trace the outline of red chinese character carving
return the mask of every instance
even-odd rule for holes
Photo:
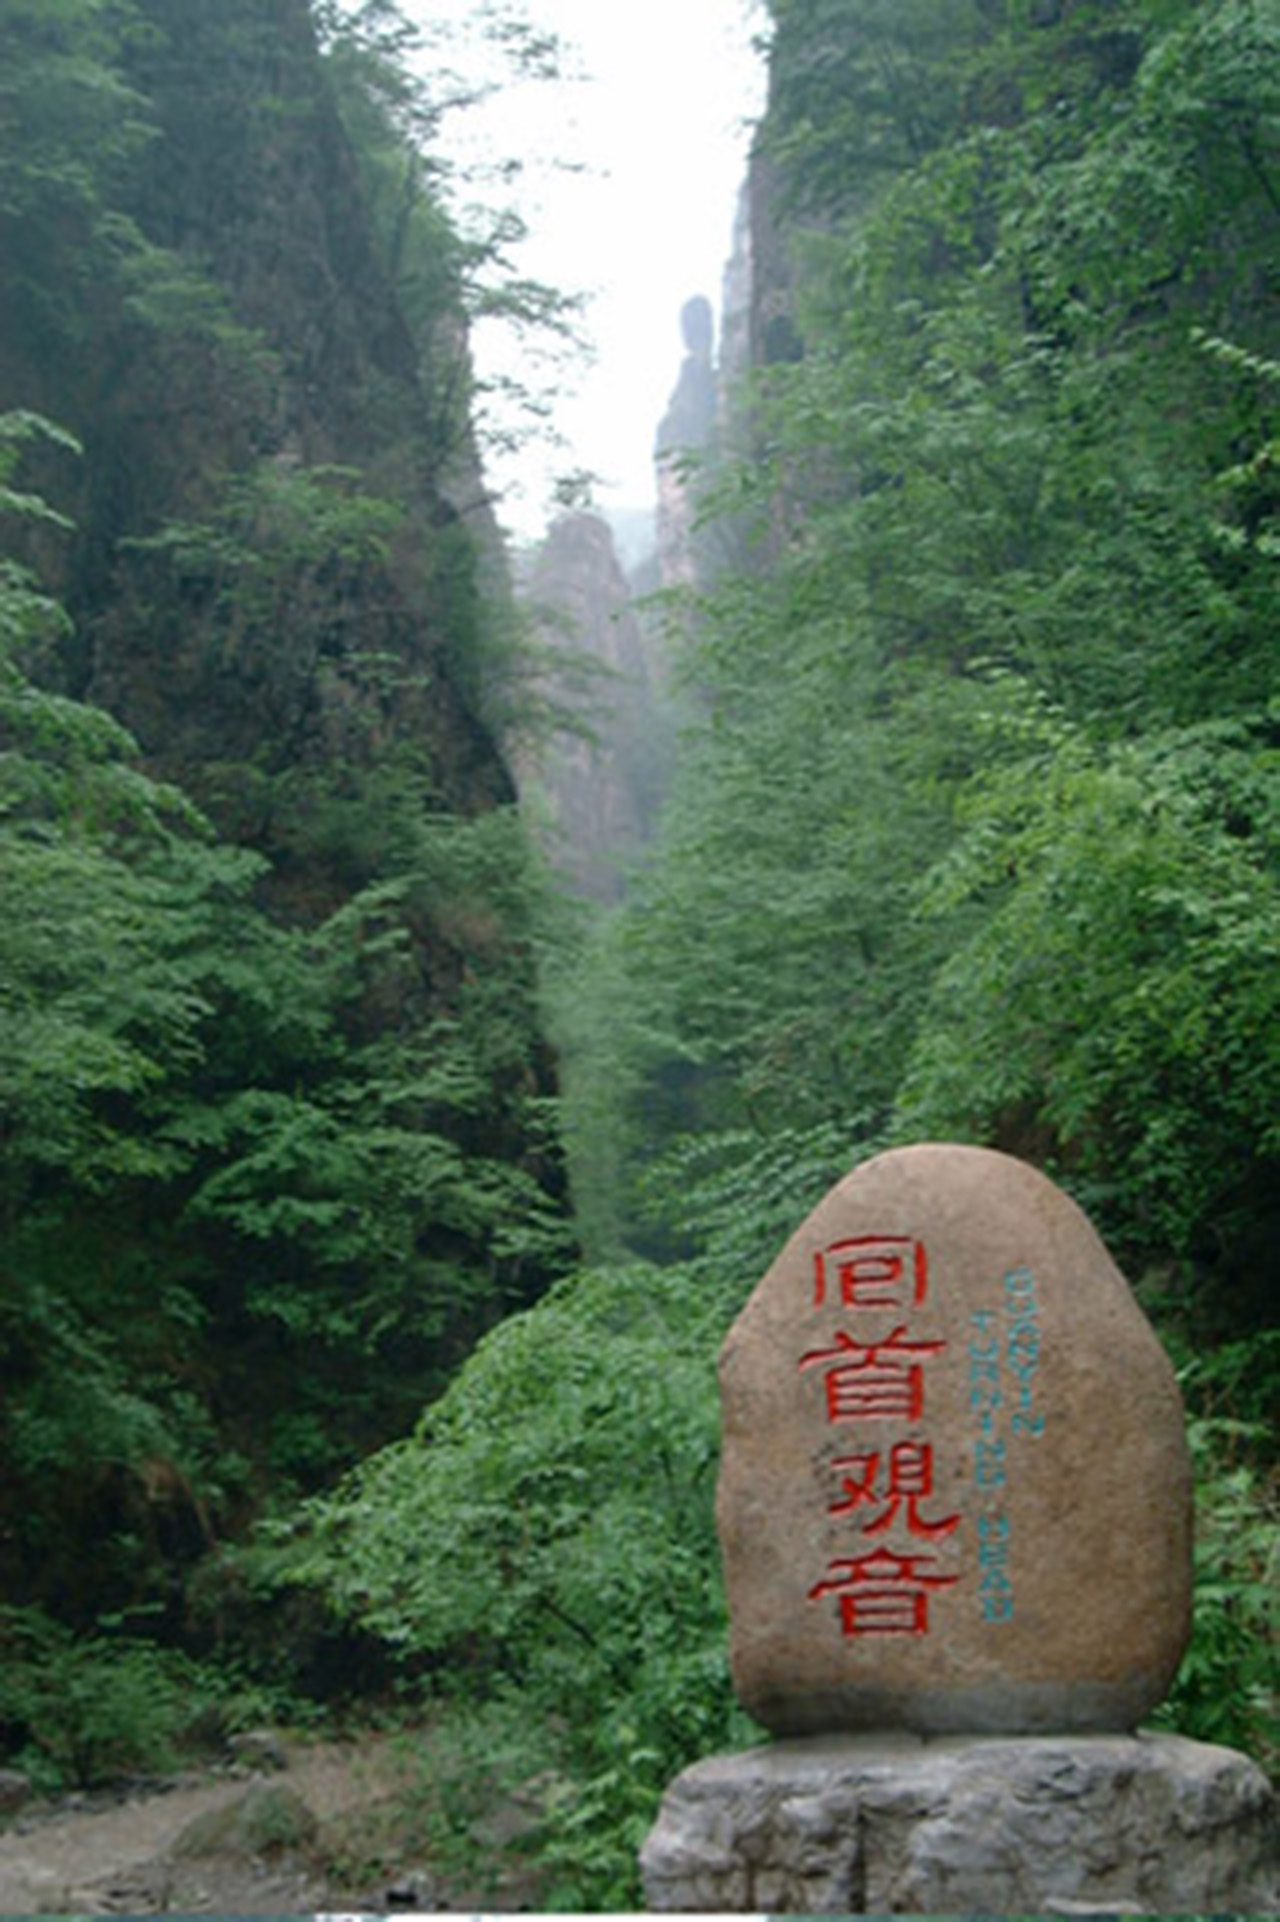
[[[839,1363],[828,1368],[825,1384],[829,1423],[870,1419],[900,1419],[918,1422],[924,1412],[923,1367],[918,1363],[906,1364],[897,1358],[906,1355],[931,1355],[943,1352],[947,1343],[909,1341],[903,1324],[878,1343],[860,1343],[843,1331],[837,1334],[833,1348],[808,1353],[798,1362],[801,1369],[820,1363]]]
[[[841,1472],[845,1499],[831,1506],[829,1512],[833,1515],[847,1515],[864,1505],[875,1506],[882,1500],[877,1487],[881,1457],[879,1451],[863,1455],[838,1458],[831,1464],[834,1469]]]
[[[826,1306],[829,1285],[834,1282],[841,1304],[850,1309],[902,1308],[906,1295],[918,1307],[926,1297],[928,1277],[927,1256],[924,1244],[906,1237],[863,1236],[840,1241],[815,1254],[815,1308]]]
[[[887,1486],[882,1494],[877,1490],[881,1459],[879,1453],[837,1459],[832,1466],[839,1471],[855,1470],[857,1475],[843,1474],[846,1499],[830,1508],[831,1515],[847,1515],[866,1505],[883,1504],[883,1513],[861,1530],[868,1537],[886,1533],[898,1520],[905,1504],[904,1526],[911,1535],[927,1539],[941,1539],[953,1533],[959,1522],[959,1514],[934,1522],[926,1522],[920,1512],[920,1503],[933,1495],[933,1449],[929,1443],[906,1442],[896,1445],[889,1453]]]
[[[902,1557],[886,1549],[879,1549],[859,1559],[832,1561],[827,1578],[810,1590],[810,1601],[834,1594],[839,1596],[841,1625],[845,1636],[899,1633],[918,1635],[928,1633],[928,1590],[953,1585],[960,1577],[924,1573],[925,1557]]]

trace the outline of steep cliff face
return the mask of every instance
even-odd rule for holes
[[[71,680],[131,726],[154,769],[185,784],[237,836],[278,855],[296,837],[277,807],[252,812],[242,781],[228,816],[226,767],[250,766],[256,783],[308,766],[369,765],[394,738],[425,756],[438,800],[467,811],[511,798],[511,783],[477,712],[476,657],[483,617],[475,583],[476,550],[429,476],[438,462],[414,343],[372,241],[357,168],[320,62],[306,0],[229,0],[215,11],[193,0],[145,0],[146,33],[120,47],[121,76],[145,103],[149,132],[116,192],[117,271],[79,289],[71,360],[29,329],[10,329],[9,399],[43,409],[75,430],[87,448],[66,595],[80,634]],[[394,697],[372,684],[370,661],[398,662]],[[272,580],[251,609],[238,592],[255,572]]]
[[[755,274],[754,241],[752,229],[752,205],[748,178],[741,188],[735,213],[730,252],[722,277],[720,346],[718,373],[719,403],[722,416],[730,413],[752,365],[751,327],[751,306]]]
[[[73,1049],[32,1068],[52,1111],[90,1109],[89,1136],[116,1144],[106,1173],[47,1145],[23,1164],[0,1126],[3,1191],[41,1204],[8,1210],[0,1264],[20,1294],[22,1393],[0,1410],[0,1454],[15,1461],[31,1406],[85,1404],[57,1478],[40,1459],[3,1491],[11,1592],[102,1607],[132,1595],[136,1571],[93,1543],[137,1537],[143,1585],[164,1548],[140,1451],[192,1466],[180,1556],[246,1513],[275,1476],[311,1485],[411,1421],[487,1325],[541,1292],[569,1255],[560,1157],[545,1109],[555,1078],[536,1008],[529,883],[510,774],[487,714],[503,675],[499,564],[447,496],[474,459],[464,407],[443,424],[439,397],[466,388],[465,346],[446,219],[420,192],[404,206],[433,289],[412,311],[367,193],[371,154],[352,136],[306,0],[142,0],[116,10],[93,0],[0,0],[0,102],[17,135],[0,157],[0,410],[33,409],[73,431],[83,456],[55,447],[23,476],[74,522],[69,532],[0,530],[72,616],[25,650],[24,673],[123,722],[139,743],[139,768],[197,802],[204,824],[176,811],[157,848],[125,815],[73,822],[105,893],[137,887],[137,979],[106,983],[91,1018],[146,1056],[146,1073],[95,1089]],[[47,807],[23,843],[44,850],[63,830]],[[157,1046],[152,991],[181,1047]]]
[[[552,858],[576,891],[604,903],[621,898],[625,868],[651,840],[673,770],[684,699],[672,686],[670,616],[646,605],[646,598],[668,589],[696,588],[710,581],[723,556],[723,532],[699,526],[700,496],[719,452],[730,372],[716,361],[714,312],[704,296],[694,296],[680,310],[680,334],[684,351],[665,412],[655,431],[653,544],[649,552],[625,574],[607,523],[591,514],[564,516],[556,523],[524,572],[520,590],[544,643],[564,656],[547,690],[570,718],[570,725],[522,768],[522,790],[541,812]],[[731,271],[734,377],[746,371],[748,278],[746,213],[739,217],[739,259]]]
[[[620,898],[626,866],[649,840],[667,776],[671,741],[653,643],[636,610],[607,524],[594,514],[561,516],[532,559],[521,586],[544,643],[564,655],[564,665],[552,681],[551,694],[583,731],[562,731],[544,753],[526,767],[522,783],[533,807],[543,815],[551,858],[576,893],[603,903]]]
[[[695,522],[697,512],[698,466],[712,451],[717,425],[717,380],[714,355],[715,331],[712,309],[705,297],[697,296],[686,302],[679,317],[685,352],[674,391],[655,439],[656,517],[656,551],[661,586],[694,586],[700,572]]]
[[[791,251],[792,225],[783,201],[782,174],[776,163],[761,152],[752,156],[745,190],[751,266],[750,271],[747,333],[749,364],[757,368],[798,359],[803,351],[794,315],[794,266]]]

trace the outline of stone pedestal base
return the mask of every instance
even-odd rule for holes
[[[790,1740],[696,1764],[673,1782],[640,1856],[648,1909],[818,1914],[881,1913],[1266,1913],[1275,1911],[1275,1798],[1257,1765],[1233,1751],[1166,1735],[923,1739],[894,1734]]]

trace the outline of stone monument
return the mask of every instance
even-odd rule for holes
[[[672,1786],[641,1857],[650,1907],[944,1913],[963,1909],[1261,1909],[1270,1791],[1253,1763],[1224,1749],[1133,1732],[1168,1690],[1188,1640],[1191,1596],[1191,1478],[1179,1393],[1168,1361],[1115,1264],[1079,1207],[1033,1168],[985,1148],[925,1144],[880,1155],[843,1180],[794,1235],[752,1295],[721,1351],[724,1447],[716,1508],[731,1617],[731,1669],[741,1702],[779,1743],[696,1765]]]

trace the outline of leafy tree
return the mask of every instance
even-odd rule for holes
[[[700,703],[659,847],[623,908],[559,957],[558,1016],[569,1047],[573,1165],[599,1268],[491,1334],[411,1440],[372,1460],[280,1548],[283,1570],[379,1636],[462,1713],[494,1701],[519,1768],[567,1776],[537,1846],[567,1874],[555,1897],[581,1905],[635,1899],[623,1868],[663,1779],[687,1758],[746,1734],[709,1659],[724,1632],[701,1465],[715,1440],[709,1357],[721,1330],[784,1236],[840,1171],[880,1146],[932,1132],[997,1143],[1049,1167],[1093,1211],[1158,1317],[1187,1385],[1201,1492],[1196,1639],[1167,1714],[1189,1734],[1263,1743],[1264,1602],[1275,1544],[1273,1476],[1257,1421],[1276,1383],[1263,1289],[1275,1230],[1275,1047],[1274,372],[1266,328],[1274,281],[1274,64],[1270,10],[1169,0],[891,10],[869,0],[777,0],[767,150],[800,236],[770,285],[794,273],[800,356],[768,368],[751,396],[752,461],[720,494],[757,535],[744,568],[680,609],[681,670]],[[652,1650],[674,1665],[682,1712],[673,1716]],[[634,1558],[671,1572],[655,1595]],[[601,1729],[628,1763],[603,1762]]]
[[[466,516],[476,517],[487,504],[478,449],[527,432],[548,433],[551,401],[531,382],[476,383],[468,333],[476,322],[495,321],[517,330],[555,370],[558,353],[583,351],[573,325],[581,300],[520,273],[514,255],[528,232],[507,191],[525,163],[517,156],[497,162],[495,183],[474,180],[474,171],[445,158],[443,131],[453,117],[487,100],[510,81],[546,80],[559,75],[560,44],[510,4],[482,6],[448,30],[412,23],[392,0],[373,0],[365,5],[323,7],[317,11],[327,63],[367,196],[378,253],[415,342],[420,380],[428,403],[428,439],[437,480]],[[486,420],[486,399],[500,384],[506,426]]]
[[[117,58],[123,41],[144,31],[140,17],[128,0],[5,0],[0,10],[0,45],[4,51],[0,96],[0,238],[10,269],[5,273],[7,326],[31,340],[39,330],[51,330],[64,347],[83,339],[81,302],[106,256],[112,196],[152,132],[144,100],[121,75]]]
[[[824,229],[802,236],[795,253],[804,358],[768,369],[756,397],[754,472],[724,489],[735,510],[756,503],[761,566],[698,604],[686,668],[707,707],[641,905],[620,924],[631,1014],[617,1056],[631,1125],[653,1134],[839,1124],[859,1143],[927,1125],[1062,1149],[1068,1169],[1133,1163],[1111,1226],[1141,1263],[1170,1246],[1236,1268],[1254,1235],[1221,1186],[1242,1155],[1260,1172],[1273,1148],[1253,1123],[1273,1087],[1265,974],[1272,681],[1269,457],[1274,395],[1262,338],[1274,100],[1267,17],[1166,6],[970,11],[942,25],[854,1],[778,7],[766,148]],[[1223,1108],[1163,1093],[1175,991],[1191,1024],[1250,1056]],[[853,126],[822,86],[843,60],[878,97],[886,161],[870,186],[850,158],[826,169]],[[1152,1068],[1119,1095],[1117,980],[1153,1025],[1123,1049]],[[982,1031],[963,1027],[961,983],[1000,947],[1009,970],[990,989]],[[930,135],[912,141],[895,62],[909,62]],[[1031,1033],[1043,1067],[1072,1109],[1023,1079]],[[1212,917],[1235,895],[1257,902],[1247,933]],[[955,1105],[916,1098],[947,1058]],[[1039,982],[1046,1025],[1022,1007],[1013,980]],[[987,878],[973,888],[934,883],[971,859]],[[1193,141],[1230,97],[1223,137]],[[1061,754],[1032,738],[1056,713]],[[1243,970],[1226,953],[1238,938],[1252,954]],[[1230,1044],[1215,1013],[1231,997]]]
[[[1227,1326],[1241,1305],[1251,1321],[1262,1311],[1255,1213],[1278,1149],[1273,1124],[1280,1012],[1275,1003],[1275,729],[1273,720],[1207,722],[1100,752],[1050,713],[1023,708],[1017,722],[1024,749],[1018,760],[971,784],[968,830],[935,875],[931,904],[935,912],[960,899],[983,900],[983,921],[940,970],[900,1099],[897,1128],[906,1137],[1006,1138],[1014,1147],[1023,1128],[1047,1143],[1094,1214],[1140,1268],[1162,1254],[1193,1256],[1222,1271]]]
[[[770,51],[770,109],[764,132],[764,151],[777,163],[786,200],[804,213],[821,217],[866,202],[955,134],[964,114],[967,76],[1003,8],[976,0],[940,10],[920,0],[894,5],[887,0],[773,0]]]
[[[479,257],[444,210],[416,94],[395,63],[397,22],[377,9],[322,61],[307,0],[60,0],[0,3],[0,249],[16,264],[0,292],[0,357],[7,394],[60,411],[76,438],[26,412],[0,416],[0,1254],[5,1405],[0,1412],[0,1571],[22,1675],[1,1732],[20,1746],[41,1716],[57,1751],[27,1760],[93,1775],[164,1745],[169,1717],[125,1740],[146,1677],[172,1671],[131,1646],[144,1626],[167,1639],[236,1637],[235,1596],[195,1622],[190,1574],[270,1505],[322,1484],[414,1419],[486,1328],[539,1295],[571,1254],[533,963],[542,899],[499,751],[482,713],[506,708],[510,646],[500,570],[444,495],[473,457],[464,318]],[[95,1705],[115,1650],[131,1687]],[[334,108],[339,88],[361,156],[358,172]]]
[[[441,1662],[441,1702],[467,1717],[488,1697],[487,1746],[493,1751],[495,1692],[503,1742],[521,1779],[553,1769],[560,1777],[539,1849],[550,1869],[552,1906],[621,1906],[636,1899],[636,1854],[669,1776],[687,1761],[751,1732],[730,1694],[711,1512],[717,1437],[711,1363],[725,1303],[681,1271],[615,1270],[562,1282],[539,1306],[494,1330],[410,1439],[372,1459],[294,1533],[280,1567],[288,1583],[320,1584],[339,1614],[386,1639],[412,1674],[431,1655]]]
[[[188,799],[139,770],[135,743],[105,712],[43,689],[28,664],[66,628],[65,615],[15,562],[0,580],[4,937],[0,1080],[6,1135],[0,1182],[4,1214],[6,1397],[10,1582],[76,1613],[86,1530],[114,1538],[92,1572],[93,1601],[146,1599],[160,1558],[206,1548],[263,1484],[313,1483],[410,1419],[483,1326],[536,1293],[566,1253],[554,1137],[543,1107],[529,958],[533,910],[522,834],[509,813],[465,823],[440,811],[401,765],[363,803],[377,819],[369,845],[353,844],[357,803],[321,794],[310,854],[330,836],[353,865],[342,902],[290,928],[263,914],[264,858],[220,843]],[[320,482],[290,540],[312,542],[313,565],[380,541],[386,513],[358,501],[327,511]],[[8,483],[24,441],[69,439],[22,415],[5,422],[1,506],[27,523],[57,523],[43,502]],[[275,592],[263,519],[262,564],[231,601],[231,634],[271,616]],[[170,529],[158,545],[186,567],[209,566],[210,530]],[[294,510],[298,488],[253,496],[259,516]]]
[[[172,1152],[136,1124],[161,1087],[189,1070],[210,1005],[182,950],[190,899],[221,888],[244,894],[257,869],[252,861],[202,848],[198,818],[181,796],[150,781],[132,765],[133,743],[103,712],[46,692],[30,678],[23,661],[66,619],[25,570],[9,560],[0,574],[0,714],[4,916],[3,995],[0,1010],[0,1104],[4,1113],[3,1212],[7,1507],[25,1518],[9,1535],[9,1557],[44,1552],[56,1581],[60,1528],[108,1466],[167,1458],[192,1469],[210,1435],[181,1380],[160,1361],[170,1343],[200,1325],[201,1307],[177,1275],[154,1287],[105,1228],[105,1200],[174,1172]],[[33,438],[69,440],[31,416],[7,416],[0,439],[0,510],[28,521],[55,519],[40,501],[8,484],[21,447]],[[65,1479],[59,1504],[37,1498],[55,1475]],[[151,1315],[130,1317],[142,1301]]]

